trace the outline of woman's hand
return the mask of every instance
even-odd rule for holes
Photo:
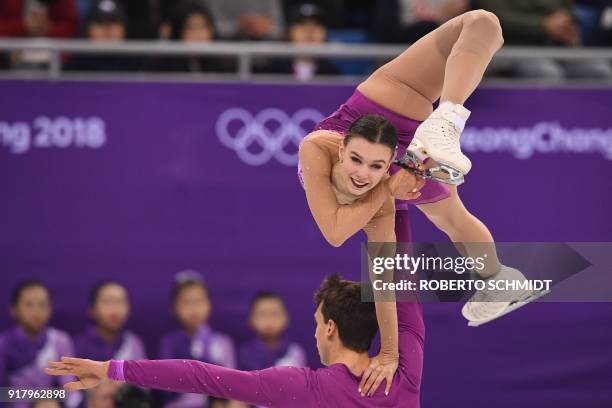
[[[419,177],[407,170],[400,169],[387,180],[386,181],[392,196],[397,199],[404,200],[412,200],[418,198],[421,194],[419,191],[426,182],[423,178]],[[418,170],[422,170],[420,165]]]
[[[390,355],[381,353],[372,358],[370,364],[363,374],[359,386],[359,391],[362,396],[369,396],[373,395],[383,381],[386,380],[385,395],[388,395],[390,390],[394,375],[398,367],[399,357],[396,355]]]
[[[91,360],[67,357],[62,357],[60,362],[49,362],[49,367],[43,370],[48,374],[58,376],[76,376],[80,380],[67,383],[63,387],[68,391],[73,391],[92,388],[96,386],[101,382],[107,378],[109,362],[100,362]]]

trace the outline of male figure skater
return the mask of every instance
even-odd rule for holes
[[[73,375],[79,377],[77,381],[67,384],[65,388],[71,391],[94,387],[106,378],[139,386],[170,391],[192,393],[197,392],[232,400],[238,400],[260,406],[283,407],[420,407],[419,397],[423,360],[424,327],[420,302],[397,302],[399,342],[399,367],[394,376],[391,384],[367,383],[361,390],[359,386],[361,377],[365,375],[374,381],[375,376],[367,376],[370,363],[368,351],[378,328],[374,304],[361,301],[361,283],[341,279],[337,274],[325,279],[315,295],[316,311],[314,315],[316,326],[315,336],[321,363],[327,367],[315,370],[309,368],[277,367],[253,371],[241,371],[192,360],[114,360],[103,362],[73,358],[62,358],[62,362],[50,362],[46,372],[52,375]],[[371,387],[374,392],[363,393]]]

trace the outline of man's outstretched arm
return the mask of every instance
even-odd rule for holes
[[[79,377],[79,381],[67,384],[67,389],[72,390],[91,388],[106,378],[143,387],[167,391],[189,393],[201,393],[232,400],[237,400],[260,406],[290,406],[298,401],[305,406],[314,406],[316,400],[315,389],[310,382],[311,370],[306,368],[278,367],[254,371],[242,371],[218,366],[193,360],[125,360],[102,362],[72,358],[62,358],[62,362],[52,362],[46,372],[53,375],[74,375]]]

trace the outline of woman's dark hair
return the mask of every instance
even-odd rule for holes
[[[18,283],[13,289],[11,296],[11,306],[16,307],[19,302],[21,296],[25,290],[31,288],[36,287],[40,287],[46,290],[49,295],[50,295],[48,287],[40,281],[34,280],[26,280]]]
[[[346,348],[358,352],[367,352],[378,329],[375,307],[373,302],[361,302],[362,289],[360,283],[341,279],[337,273],[326,277],[315,295],[315,302],[316,306],[322,305],[321,309],[325,324],[331,319],[336,323],[341,342]]]
[[[171,23],[171,40],[181,40],[183,32],[189,17],[194,14],[198,14],[204,16],[213,33],[213,39],[216,39],[216,29],[214,19],[208,9],[200,3],[196,1],[186,1],[179,6],[173,16]]]
[[[125,287],[120,283],[116,281],[112,280],[104,280],[95,284],[91,289],[89,295],[89,307],[92,308],[94,307],[102,290],[107,286],[116,285],[124,289],[125,291]]]
[[[351,139],[358,137],[362,138],[372,143],[382,144],[389,147],[394,153],[398,143],[397,133],[395,127],[384,117],[379,115],[370,114],[362,116],[351,124],[344,139],[344,143],[345,147],[349,143]]]
[[[201,274],[196,271],[190,270],[186,270],[177,273],[175,277],[175,284],[172,289],[171,294],[171,299],[173,304],[176,304],[177,299],[184,290],[191,287],[200,287],[204,292],[207,297],[210,298],[210,295],[207,287]]]

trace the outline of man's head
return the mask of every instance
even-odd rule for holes
[[[338,274],[334,274],[325,279],[315,294],[315,304],[317,308],[315,314],[316,328],[315,335],[318,350],[322,364],[330,365],[335,350],[347,349],[359,353],[367,353],[378,328],[374,303],[361,301],[361,284],[357,282],[342,280]]]

